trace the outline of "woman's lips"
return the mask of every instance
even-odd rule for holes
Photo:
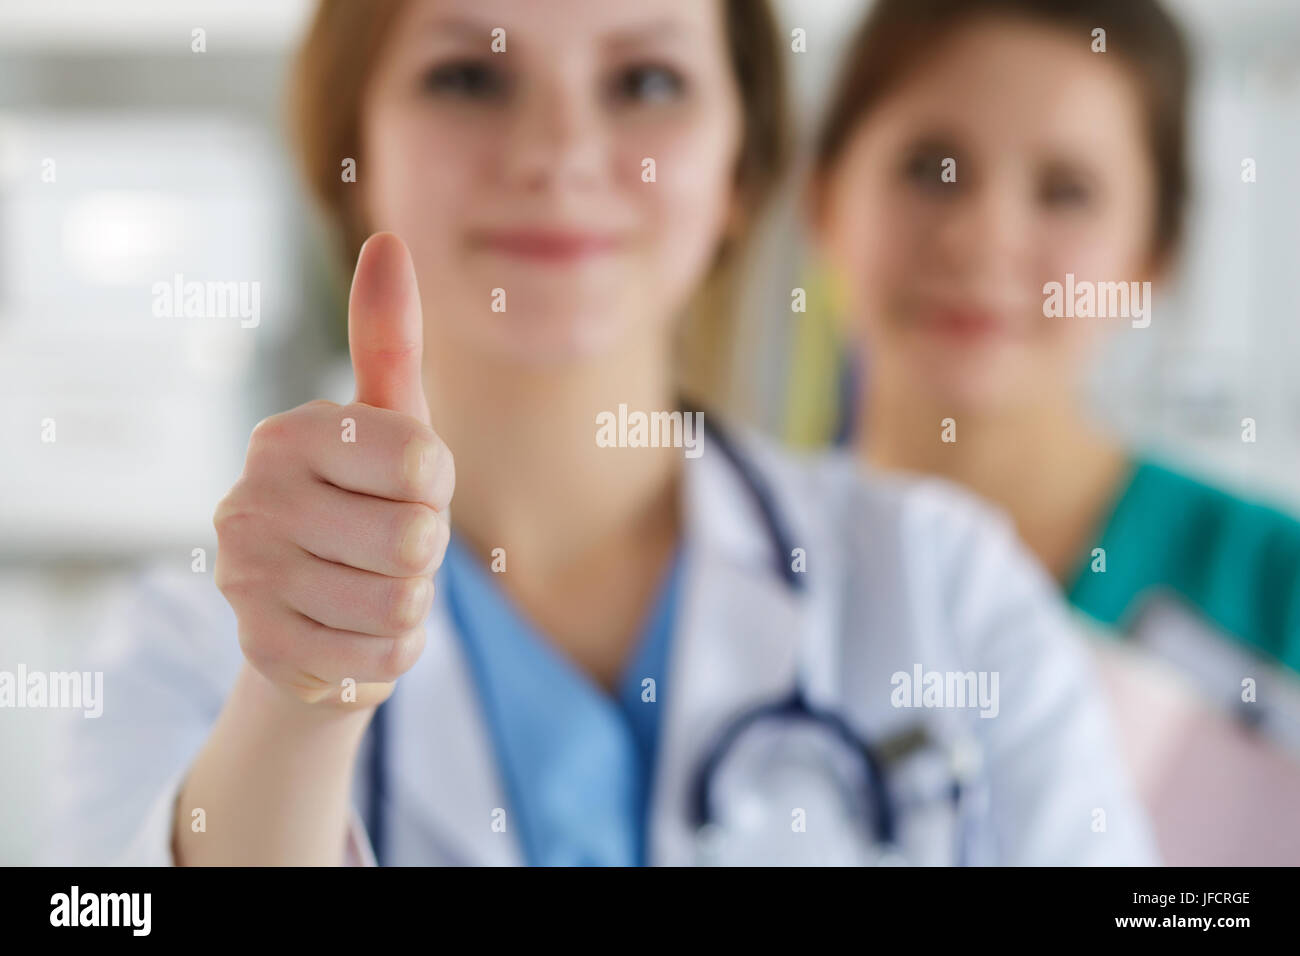
[[[614,252],[622,244],[617,236],[581,230],[529,229],[496,230],[477,233],[473,238],[475,245],[490,252],[525,260],[558,264],[579,262]]]
[[[963,340],[973,340],[997,336],[1008,331],[1007,325],[994,312],[979,308],[963,306],[935,307],[924,311],[922,317],[924,327],[939,334]]]

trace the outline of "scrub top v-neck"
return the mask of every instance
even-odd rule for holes
[[[453,534],[438,579],[469,664],[479,703],[485,715],[507,799],[506,828],[515,830],[528,865],[594,865],[633,866],[645,864],[647,820],[659,730],[659,709],[680,586],[680,553],[676,554],[659,590],[632,656],[611,696],[567,659],[521,615],[494,578]]]
[[[1293,670],[1300,671],[1300,521],[1276,509],[1242,499],[1150,460],[1138,460],[1094,545],[1106,553],[1105,573],[1094,573],[1088,553],[1067,590],[1069,602],[1105,624],[1127,631],[1148,599],[1162,592],[1172,593],[1242,645],[1262,653]]]

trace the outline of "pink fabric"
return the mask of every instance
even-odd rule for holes
[[[1163,860],[1168,865],[1300,865],[1300,759],[1255,734],[1231,716],[1205,703],[1167,666],[1133,648],[1109,643],[1096,643],[1100,669],[1109,692],[1120,744],[1150,815]]]

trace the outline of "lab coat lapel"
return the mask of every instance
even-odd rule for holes
[[[493,831],[494,810],[506,807],[493,744],[471,674],[444,600],[438,597],[428,623],[426,648],[415,668],[401,679],[393,698],[392,742],[388,765],[396,793],[390,793],[390,812],[415,819],[416,829],[429,832],[436,846],[447,848],[456,858],[442,862],[472,865],[518,865],[524,862],[516,833],[511,826],[508,812],[506,832]],[[403,852],[407,859],[420,853]]]
[[[707,445],[703,456],[686,462],[685,504],[686,542],[682,599],[669,659],[667,684],[657,690],[663,711],[650,823],[650,863],[657,865],[693,865],[696,861],[695,831],[690,818],[696,773],[726,726],[740,713],[789,693],[795,686],[799,663],[798,649],[807,625],[807,599],[790,588],[776,567],[775,545],[741,476],[718,448]],[[787,516],[791,510],[778,500],[778,508]]]

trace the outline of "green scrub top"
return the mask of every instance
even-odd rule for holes
[[[1300,521],[1276,509],[1242,499],[1146,459],[1139,459],[1094,545],[1090,546],[1066,592],[1071,603],[1097,620],[1120,631],[1128,631],[1148,597],[1159,591],[1172,591],[1234,639],[1300,672]],[[1105,573],[1093,570],[1093,547],[1105,549]]]

